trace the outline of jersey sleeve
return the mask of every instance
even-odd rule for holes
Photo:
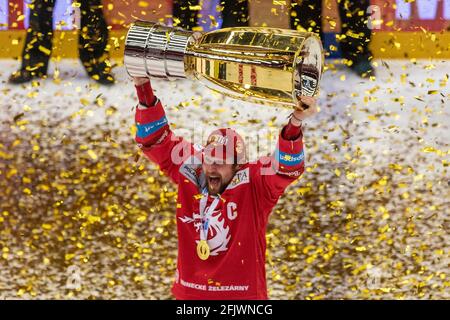
[[[278,200],[288,186],[302,175],[305,167],[304,162],[303,137],[302,132],[293,140],[285,139],[281,133],[280,133],[276,147],[274,152],[269,156],[259,158],[253,169],[253,177],[257,194],[262,201],[266,202],[268,206],[273,206]]]
[[[137,106],[135,115],[136,131],[135,141],[143,152],[146,157],[159,166],[162,171],[175,183],[179,184],[179,169],[181,165],[193,152],[193,148],[192,144],[181,137],[176,136],[170,128],[168,122],[164,109],[158,98],[153,106],[142,108]]]

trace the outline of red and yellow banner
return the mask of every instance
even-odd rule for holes
[[[450,0],[371,0],[371,5],[367,10],[371,15],[370,22],[373,33],[372,49],[376,57],[399,58],[450,58]],[[169,22],[171,18],[172,0],[103,0],[105,16],[111,28],[111,43],[116,49],[112,54],[118,58],[122,53],[121,49],[128,24],[137,19],[142,19],[154,21]],[[23,31],[28,25],[28,14],[29,10],[26,4],[31,0],[0,0],[0,47],[0,57],[14,57],[20,54]],[[251,25],[289,28],[289,11],[290,1],[258,0],[249,0]],[[76,42],[76,35],[74,30],[77,24],[77,17],[76,6],[72,4],[71,0],[58,0],[55,10],[54,18],[57,31],[55,45],[58,46],[58,33],[64,33],[65,45],[57,52],[65,57],[76,56],[76,45],[67,41]],[[325,32],[340,33],[340,25],[336,0],[324,0],[323,11],[323,24]],[[203,16],[218,15],[216,8],[209,3],[217,0],[203,1],[208,3],[211,12],[204,12]]]

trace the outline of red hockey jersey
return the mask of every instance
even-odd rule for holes
[[[280,135],[275,152],[270,156],[261,158],[253,162],[242,165],[220,197],[217,205],[209,217],[209,223],[207,229],[207,241],[210,248],[210,257],[202,261],[197,254],[197,244],[200,239],[199,231],[203,224],[202,217],[199,213],[200,198],[208,196],[206,209],[212,202],[214,197],[207,195],[206,182],[198,155],[202,150],[201,146],[192,144],[181,137],[176,137],[169,127],[161,102],[157,101],[155,106],[147,109],[137,109],[135,118],[137,128],[136,141],[145,154],[150,160],[159,165],[161,170],[178,186],[178,196],[176,214],[178,237],[178,256],[176,277],[172,290],[176,299],[268,299],[265,274],[266,228],[270,213],[287,186],[300,176],[304,169],[302,135],[294,141],[286,140]]]

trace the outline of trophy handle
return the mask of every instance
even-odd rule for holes
[[[127,35],[125,40],[124,61],[128,75],[132,77],[148,77],[147,68],[147,63],[145,58],[146,54],[148,40],[153,30],[156,23],[138,20],[132,24]]]
[[[129,75],[135,77],[152,77],[173,80],[181,78],[186,78],[186,73],[184,59],[187,45],[196,39],[192,37],[193,32],[176,27],[169,27],[161,23],[150,22],[138,20],[130,27],[125,42],[124,63]]]

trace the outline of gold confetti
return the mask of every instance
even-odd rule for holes
[[[51,53],[51,51],[43,46],[41,45],[38,47],[39,51],[40,51],[47,55],[50,55]]]
[[[444,245],[448,186],[449,152],[444,135],[434,135],[445,131],[447,88],[441,84],[449,80],[445,72],[436,78],[431,71],[421,78],[415,76],[414,69],[442,69],[439,62],[406,59],[402,62],[377,60],[386,73],[381,80],[366,83],[363,90],[330,88],[320,99],[323,115],[308,123],[304,133],[306,173],[288,187],[271,214],[266,236],[267,246],[266,258],[269,294],[271,298],[304,299],[416,299],[445,298],[449,285],[448,276],[444,271],[447,251]],[[136,101],[128,82],[117,84],[121,99],[117,101],[109,90],[72,80],[61,68],[57,93],[53,96],[42,79],[14,91],[6,86],[0,90],[6,104],[0,137],[0,239],[0,258],[9,276],[0,279],[4,285],[0,297],[36,298],[132,298],[136,295],[151,299],[171,299],[170,283],[175,278],[177,257],[177,226],[176,209],[185,209],[177,195],[177,188],[132,142],[136,129],[129,117]],[[178,129],[189,123],[219,126],[232,121],[249,132],[271,127],[278,130],[285,119],[284,110],[277,110],[266,117],[260,110],[253,112],[215,96],[195,100],[188,98],[205,94],[193,84],[179,105],[165,106],[170,119]],[[65,288],[69,278],[82,277],[81,289]],[[370,289],[372,274],[383,274],[377,288]],[[328,64],[328,72],[343,75],[339,70]],[[158,93],[163,102],[170,89]],[[239,264],[245,267],[249,262],[245,256]],[[98,118],[94,126],[90,121],[93,114]],[[210,279],[210,285],[216,285],[219,279]],[[384,45],[389,50],[395,47],[393,43]],[[188,185],[191,180],[185,179],[179,182]],[[148,9],[154,4],[148,0]],[[176,83],[177,90],[184,85]],[[48,98],[54,98],[56,106]]]
[[[87,152],[90,157],[94,160],[97,160],[98,158],[97,154],[92,150],[88,150]]]
[[[142,8],[147,8],[149,5],[150,4],[146,1],[138,1],[138,6]]]
[[[340,170],[336,168],[334,171],[335,175],[339,177],[341,175],[341,171]]]

